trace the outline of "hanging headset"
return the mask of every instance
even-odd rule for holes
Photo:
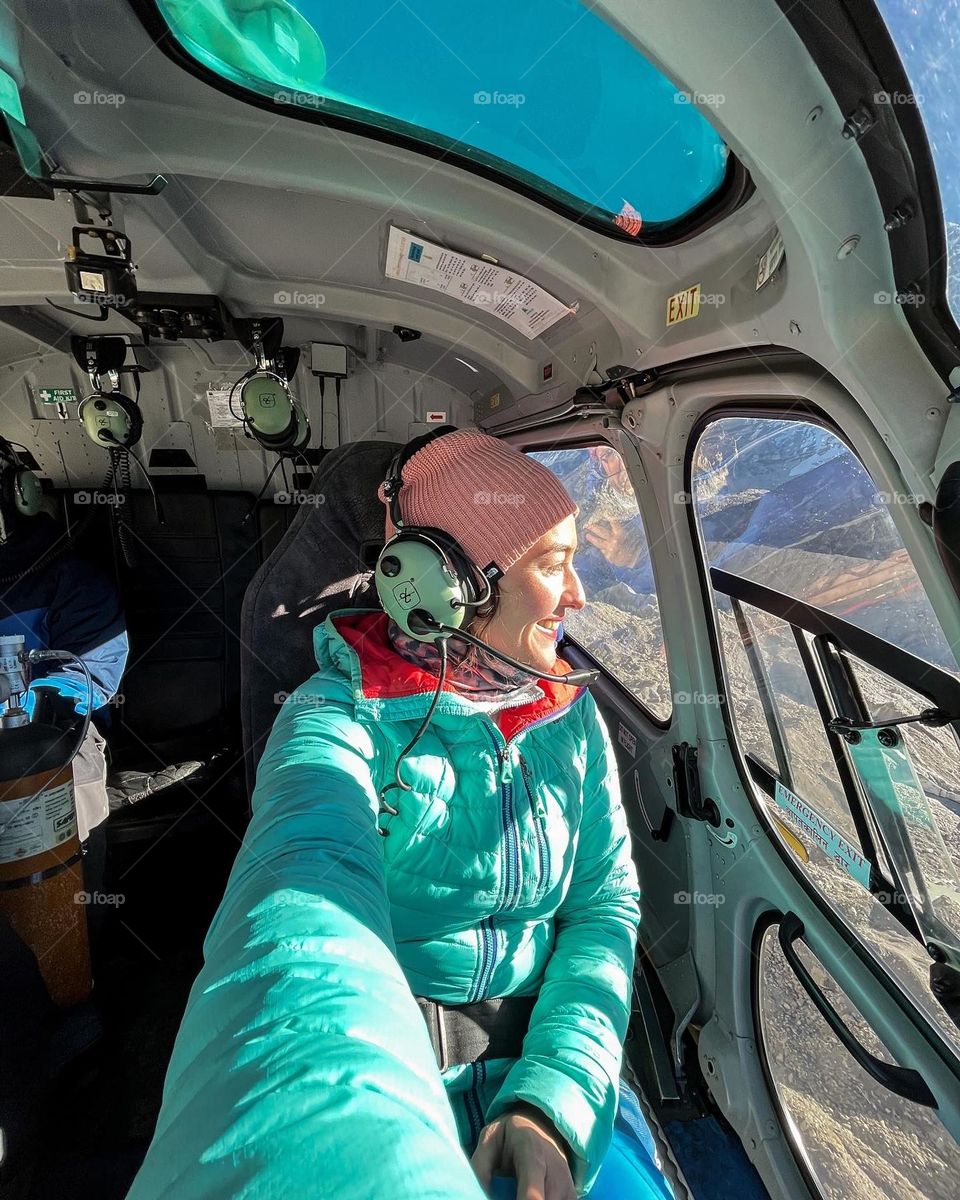
[[[228,403],[232,413],[242,421],[245,432],[265,449],[284,457],[296,457],[307,447],[312,433],[305,410],[291,393],[288,381],[295,375],[300,356],[299,348],[278,346],[272,356],[265,350],[260,321],[252,321],[251,345],[257,364],[238,379],[231,390]],[[234,408],[234,398],[239,388],[240,415]]]
[[[96,390],[84,398],[78,406],[78,415],[89,438],[96,444],[105,448],[118,448],[128,450],[141,439],[143,428],[143,419],[140,406],[117,390],[107,392],[100,389],[99,375],[94,382]]]
[[[5,543],[11,536],[13,526],[20,516],[28,517],[36,515],[41,510],[42,490],[39,479],[32,471],[24,467],[10,442],[0,436],[0,544]]]
[[[117,383],[121,372],[133,373],[138,398],[140,389],[139,367],[124,367],[128,347],[121,337],[87,337],[73,336],[70,341],[73,355],[90,380],[93,391],[82,399],[78,408],[78,416],[89,438],[101,448],[116,448],[128,450],[139,442],[143,429],[143,419],[139,404],[125,396],[116,386],[110,391],[104,391],[101,380],[110,375]]]

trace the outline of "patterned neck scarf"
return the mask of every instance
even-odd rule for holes
[[[493,656],[452,635],[447,642],[447,668],[446,679],[456,691],[467,698],[482,702],[494,702],[497,708],[522,704],[541,697],[544,693],[537,685],[534,678],[497,660]],[[395,651],[408,662],[438,678],[440,670],[440,655],[434,643],[423,642],[405,633],[393,620],[388,625],[388,638]]]

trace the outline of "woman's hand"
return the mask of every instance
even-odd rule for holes
[[[517,1200],[576,1200],[576,1193],[568,1163],[565,1143],[547,1116],[533,1106],[522,1104],[494,1120],[482,1130],[476,1150],[471,1161],[475,1172],[482,1186],[490,1195],[491,1177],[495,1174],[514,1175],[517,1179]]]

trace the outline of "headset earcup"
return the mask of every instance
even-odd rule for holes
[[[121,393],[115,391],[110,393],[94,393],[83,400],[78,409],[78,415],[88,435],[96,445],[106,448],[116,447],[127,448],[134,446],[141,438],[143,427],[143,418],[139,406]],[[111,416],[98,420],[97,413],[101,410],[106,412],[111,405],[123,415],[125,428],[122,432],[109,428]],[[114,434],[114,440],[99,437],[101,427]]]
[[[425,612],[435,623],[456,628],[462,624],[466,614],[469,595],[457,570],[450,567],[447,549],[438,547],[415,531],[404,531],[389,541],[379,556],[375,570],[375,583],[383,610],[407,633],[423,641],[435,641],[439,635],[411,627],[410,617],[418,611]]]
[[[140,406],[123,395],[116,398],[121,402],[121,406],[128,415],[130,422],[130,431],[124,446],[132,447],[140,441],[143,431],[143,416]]]
[[[308,445],[311,433],[309,422],[306,412],[290,393],[288,386],[276,379],[290,408],[286,423],[280,429],[258,428],[258,420],[262,419],[263,410],[261,406],[263,391],[251,386],[265,381],[265,376],[252,376],[240,391],[240,403],[248,433],[264,448],[278,454],[298,454]]]
[[[18,513],[25,516],[33,516],[40,512],[42,501],[42,489],[39,481],[32,471],[25,469],[19,469],[14,472],[13,479],[13,503]]]

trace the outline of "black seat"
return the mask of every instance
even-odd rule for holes
[[[380,440],[349,443],[329,453],[321,463],[310,490],[285,535],[246,588],[241,625],[241,706],[243,741],[248,791],[252,791],[258,761],[283,697],[305,681],[315,670],[312,636],[314,628],[339,607],[378,607],[372,571],[384,540],[384,508],[376,493],[400,444]]]
[[[161,493],[164,524],[159,524],[150,494],[140,489],[125,493],[120,525],[109,517],[110,505],[93,505],[98,514],[77,548],[104,561],[104,542],[113,549],[112,565],[123,601],[130,644],[128,663],[118,694],[107,715],[111,768],[107,783],[112,815],[107,829],[112,841],[153,837],[160,829],[174,824],[183,833],[218,809],[224,819],[244,810],[239,709],[240,677],[240,614],[245,589],[262,561],[260,546],[274,526],[248,517],[253,497],[241,491],[210,491],[200,486]]]

